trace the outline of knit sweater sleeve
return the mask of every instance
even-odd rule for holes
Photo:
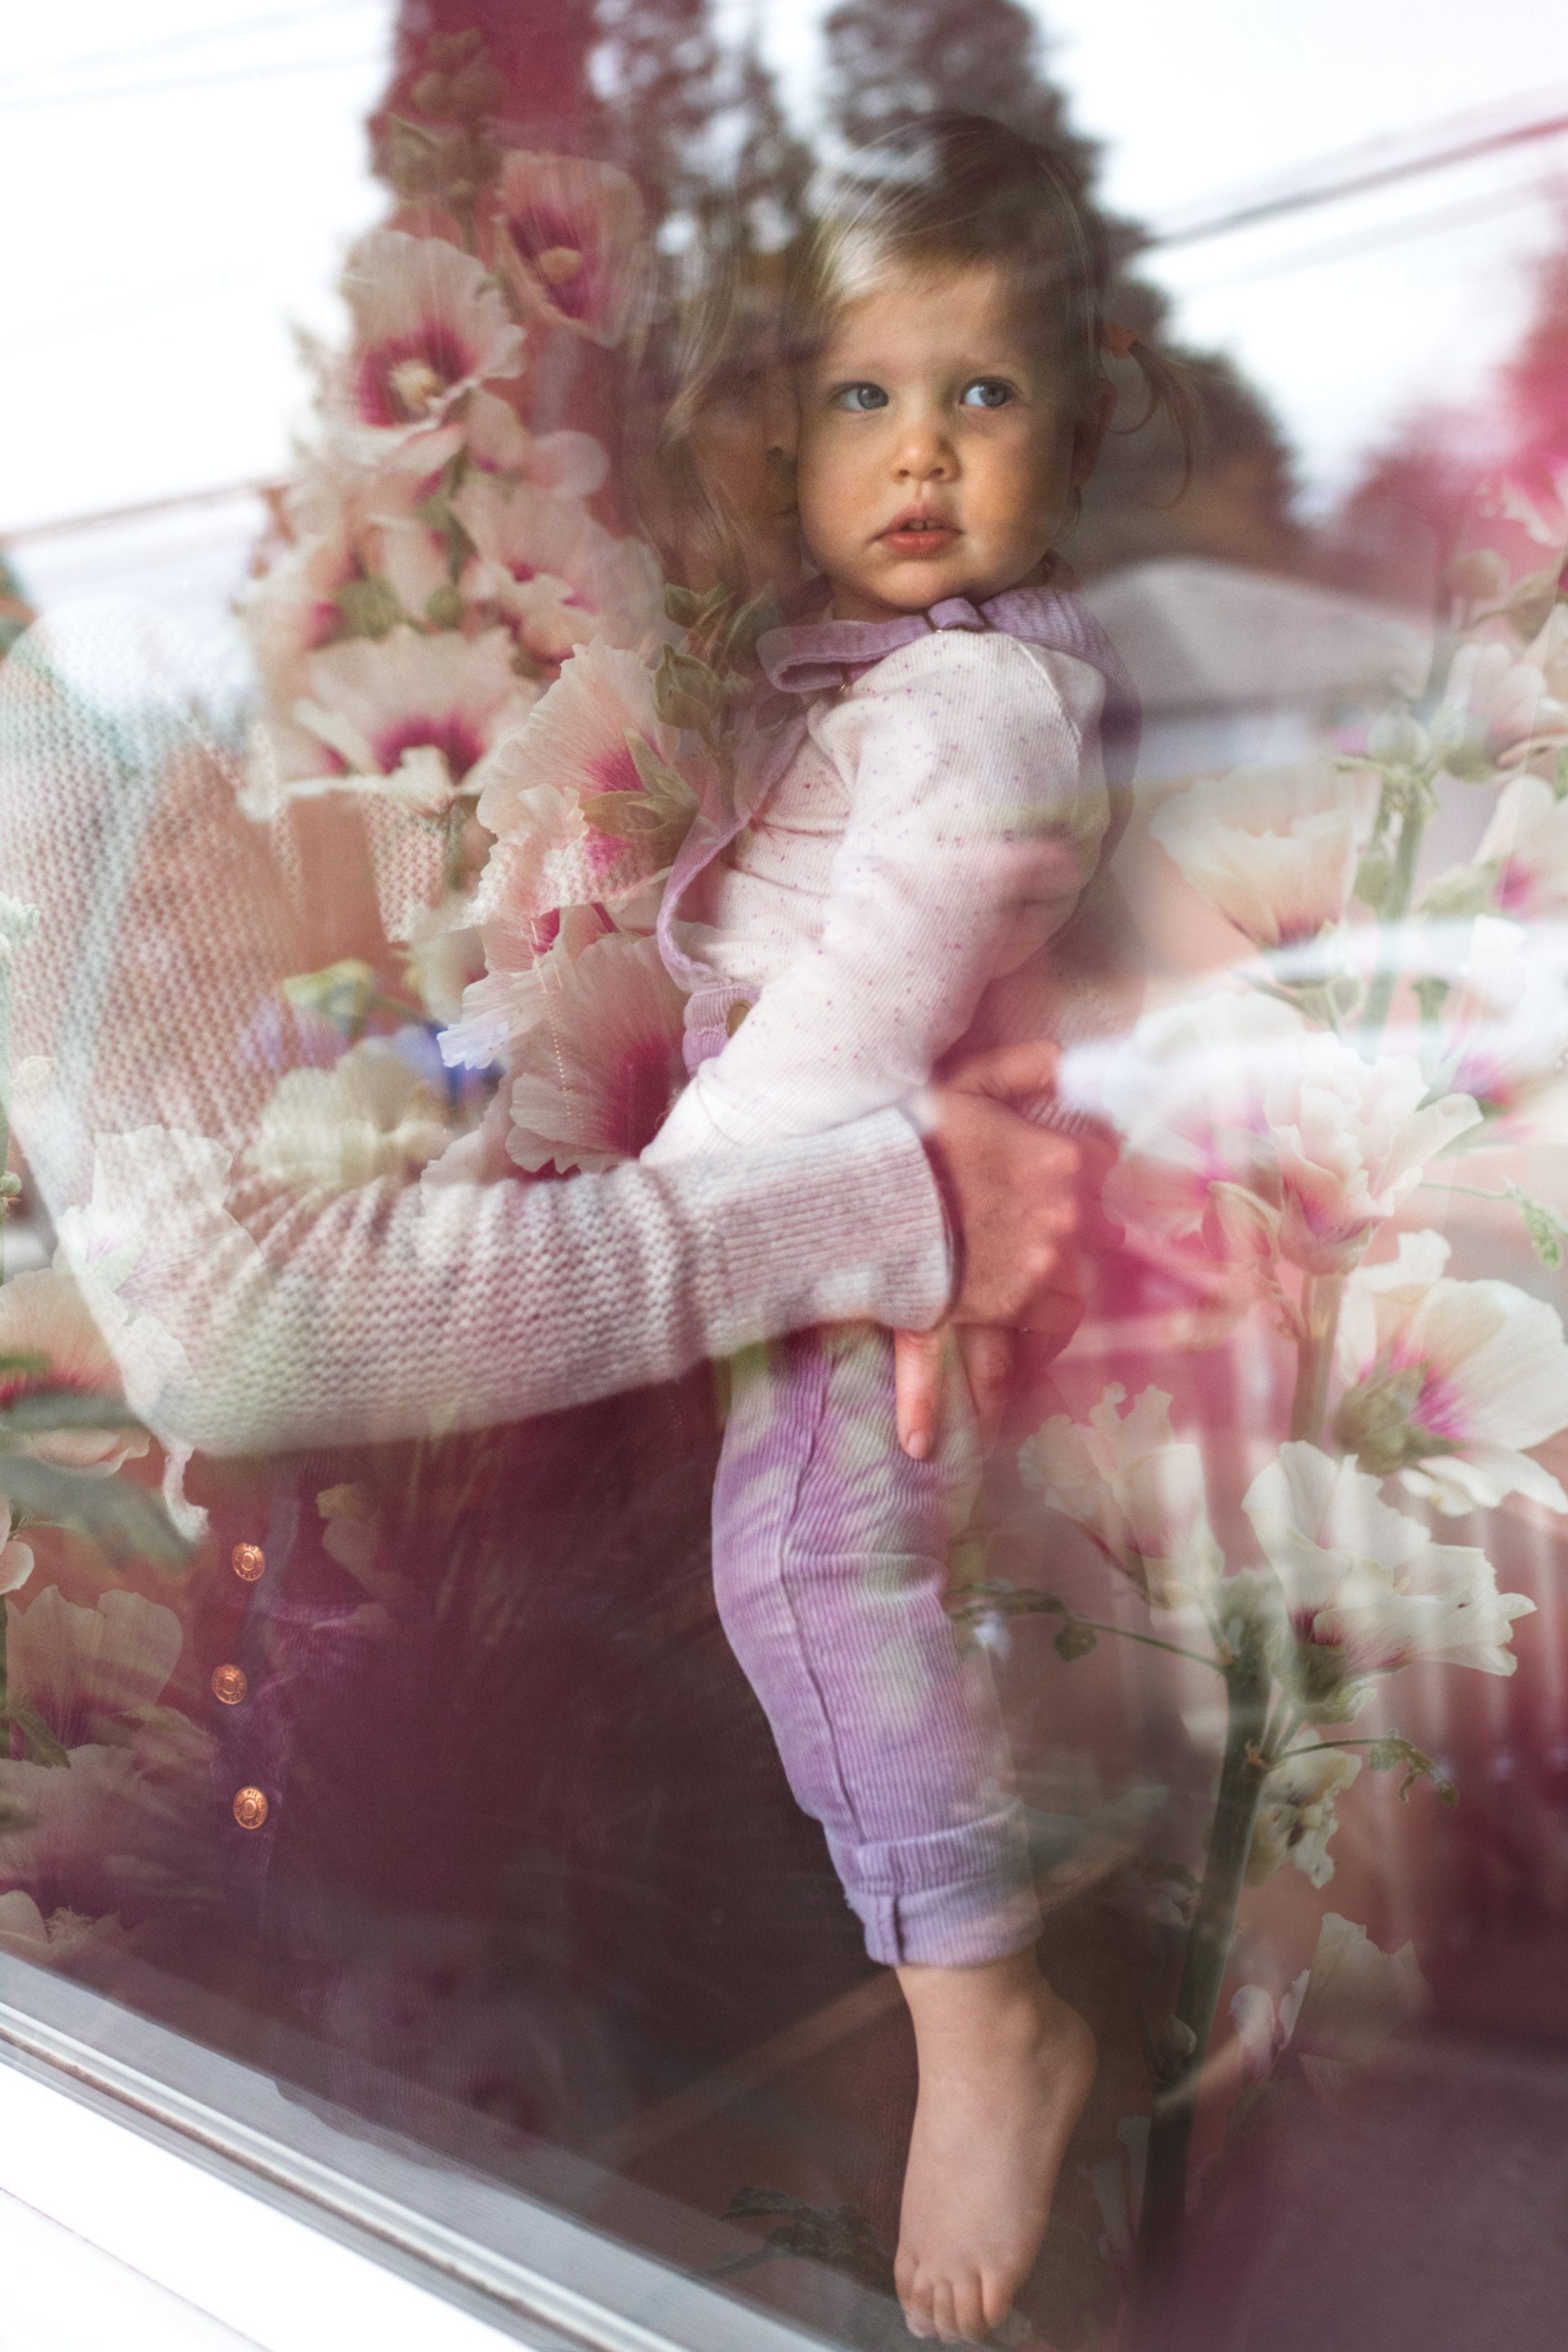
[[[136,1361],[136,1324],[120,1340],[128,1378],[159,1436],[219,1454],[397,1438],[507,1423],[678,1375],[696,1362],[803,1325],[856,1318],[923,1328],[943,1313],[952,1276],[941,1201],[915,1129],[897,1112],[723,1164],[698,1160],[662,1172],[637,1165],[558,1182],[394,1187],[385,1181],[331,1198],[265,1199],[241,1186],[206,1223],[205,1246],[181,1254],[166,1245],[192,1202],[145,1193],[120,1207],[165,1236],[156,1324],[179,1339],[184,1361],[157,1363],[155,1393]]]
[[[931,635],[878,665],[828,716],[818,739],[849,779],[850,810],[819,938],[768,984],[724,1051],[700,1069],[647,1156],[661,1164],[690,1151],[749,1149],[768,1139],[817,1132],[910,1097],[969,1024],[985,984],[1042,946],[1068,918],[1094,869],[1110,812],[1094,736],[1100,682],[1086,665],[1040,654],[1005,633]]]

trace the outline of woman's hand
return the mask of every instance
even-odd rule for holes
[[[953,1219],[959,1263],[950,1323],[963,1327],[957,1335],[984,1437],[994,1428],[1011,1387],[1017,1329],[1045,1328],[1067,1337],[1077,1318],[1076,1299],[1062,1276],[1079,1215],[1078,1183],[1084,1156],[1074,1140],[1032,1122],[1024,1107],[1038,1108],[1054,1096],[1058,1053],[1048,1042],[1005,1046],[978,1056],[931,1090],[933,1126],[926,1139]],[[906,1453],[923,1460],[935,1449],[943,1353],[956,1342],[945,1326],[929,1332],[899,1332],[895,1339],[898,1434]]]

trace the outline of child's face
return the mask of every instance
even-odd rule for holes
[[[1038,571],[1067,516],[1070,492],[1092,470],[1109,404],[1096,401],[1089,414],[1049,349],[1029,331],[1027,313],[1002,270],[968,267],[937,274],[894,270],[876,291],[845,307],[828,345],[801,380],[798,492],[802,532],[812,555],[834,585],[834,609],[841,617],[871,619],[920,610],[956,594],[978,601],[1028,582]]]

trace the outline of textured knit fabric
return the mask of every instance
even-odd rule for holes
[[[1125,681],[1071,598],[1018,593],[977,610],[963,600],[887,625],[836,624],[783,632],[762,649],[773,684],[812,698],[792,755],[743,769],[729,840],[714,833],[685,906],[706,921],[686,1045],[696,1074],[645,1160],[672,1165],[692,1153],[722,1159],[783,1135],[822,1129],[910,1098],[962,1036],[1059,1034],[1064,1005],[1051,949],[1075,917],[1113,819],[1098,726],[1109,687],[1125,709]],[[973,1441],[951,1399],[937,1458],[916,1465],[896,1444],[891,1348],[883,1331],[806,1333],[741,1367],[714,1497],[714,1573],[720,1616],[766,1711],[796,1798],[824,1824],[835,1864],[875,1960],[964,1966],[1006,1956],[1038,1932],[1021,1809],[1006,1788],[1005,1741],[985,1659],[963,1649],[942,1609],[948,1550],[969,1507]],[[726,1043],[727,1014],[749,1007]],[[1056,1022],[1039,1019],[1054,986]]]
[[[279,982],[310,960],[265,836],[236,812],[237,767],[207,715],[226,688],[154,614],[109,599],[54,615],[16,645],[0,674],[0,877],[8,894],[41,908],[38,931],[16,961],[15,1124],[52,1213],[95,1201],[100,1224],[144,1245],[136,1298],[179,1339],[185,1361],[140,1361],[138,1400],[162,1437],[235,1453],[427,1433],[517,1419],[645,1383],[805,1322],[850,1317],[928,1326],[945,1307],[951,1274],[941,1203],[913,1127],[896,1112],[728,1166],[635,1167],[562,1183],[464,1185],[432,1192],[392,1180],[300,1193],[246,1171],[242,1158],[279,1076],[313,1050],[279,997]]]

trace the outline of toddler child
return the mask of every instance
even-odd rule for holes
[[[1131,700],[1116,658],[1084,607],[1047,583],[1114,398],[1101,364],[1104,261],[1093,226],[1054,163],[994,122],[936,116],[862,152],[817,221],[789,297],[798,417],[798,516],[826,617],[763,639],[763,694],[728,818],[695,827],[667,887],[659,936],[689,998],[687,1062],[695,1073],[646,1158],[742,1150],[918,1098],[948,1050],[1071,1026],[1075,946],[1131,760]],[[714,1575],[724,1628],[768,1715],[796,1798],[819,1821],[873,1958],[896,1967],[916,2030],[921,2083],[900,2221],[897,2282],[912,2332],[978,2337],[1003,2319],[1039,2247],[1063,2150],[1094,2073],[1092,2036],[1037,1972],[1038,1912],[987,1660],[956,1639],[942,1605],[949,1547],[973,1498],[979,1457],[972,1415],[947,1411],[940,1441],[917,1460],[895,1444],[892,1343],[885,1332],[848,1324],[811,1331],[737,1364],[714,1501]],[[700,962],[676,946],[676,911],[702,922]]]

